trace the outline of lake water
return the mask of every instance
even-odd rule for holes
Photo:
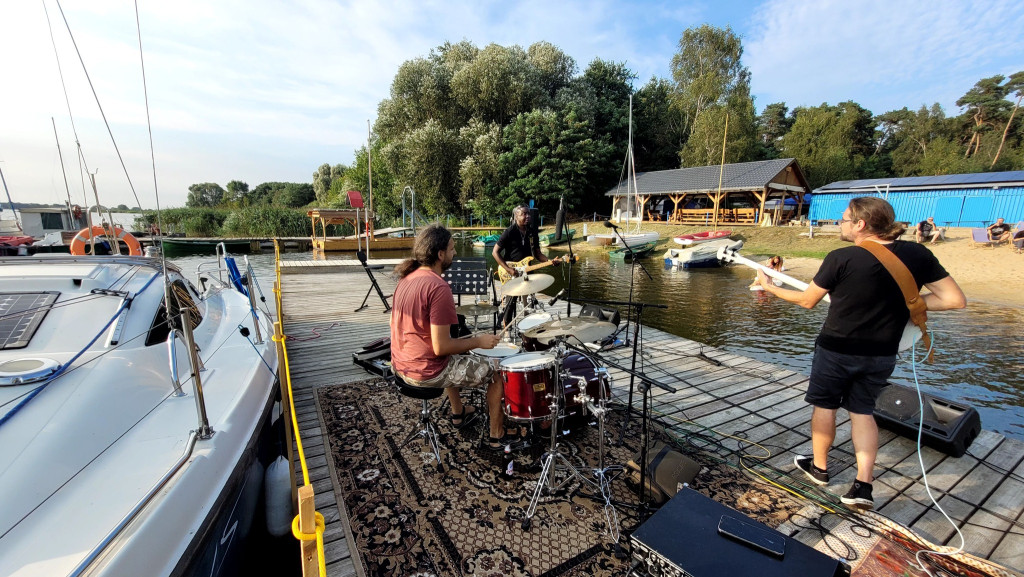
[[[828,308],[824,303],[810,311],[748,288],[754,272],[742,266],[691,271],[666,269],[659,257],[642,260],[652,279],[628,263],[610,262],[606,254],[584,254],[571,270],[572,294],[577,298],[629,301],[632,280],[633,298],[640,302],[666,305],[667,309],[647,309],[642,323],[686,338],[806,374],[809,373],[814,341]],[[975,407],[980,412],[984,428],[1024,441],[1024,390],[1020,381],[1024,371],[1024,349],[1021,345],[1024,311],[970,301],[967,310],[930,313],[929,326],[935,345],[935,363],[916,366],[917,379],[923,391]],[[273,254],[249,255],[269,302],[273,280]],[[908,357],[900,360],[891,381],[913,386],[914,372]],[[544,292],[552,295],[569,284],[569,267],[563,266],[543,270],[555,276],[555,284]],[[212,261],[212,257],[192,257],[173,259],[194,281],[197,264]],[[485,256],[493,268],[489,249],[475,248],[468,243],[458,245],[460,256]],[[283,253],[283,260],[311,260],[311,253]],[[374,252],[374,258],[403,258],[405,253]],[[329,258],[354,258],[354,254],[336,253]]]

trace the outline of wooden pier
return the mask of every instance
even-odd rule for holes
[[[315,388],[367,379],[370,375],[352,362],[352,353],[371,340],[389,335],[389,317],[376,294],[370,294],[367,308],[355,313],[371,283],[356,261],[282,262],[282,315],[285,333],[298,339],[312,337],[316,328],[320,338],[287,342],[301,436],[316,494],[316,509],[324,515],[328,575],[335,577],[357,575],[358,558],[350,548],[327,462],[328,457],[314,398]],[[680,432],[691,422],[773,448],[769,464],[790,471],[794,454],[810,454],[809,422],[811,409],[803,400],[807,376],[646,327],[641,341],[646,376],[676,388],[676,393],[653,389],[654,411],[668,421],[680,423]],[[967,552],[1019,572],[1024,571],[1024,530],[1021,525],[1024,508],[1024,443],[986,430],[973,443],[967,456],[955,459],[928,448],[921,450],[933,494],[956,522],[965,536]],[[907,526],[934,544],[958,546],[954,530],[931,504],[922,482],[915,442],[881,429],[874,493],[876,512]],[[848,421],[841,423],[829,465],[833,480],[828,489],[839,494],[846,491],[856,474]],[[785,523],[779,530],[813,546],[822,539],[819,531]],[[629,377],[612,368],[613,395],[621,399],[628,393]],[[375,275],[385,294],[392,294],[396,283],[387,272],[393,261]],[[632,350],[622,348],[602,354],[617,364],[628,366]]]

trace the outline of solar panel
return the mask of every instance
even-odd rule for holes
[[[41,323],[59,296],[60,292],[36,292],[32,293],[0,293],[0,350],[23,348],[27,346]]]

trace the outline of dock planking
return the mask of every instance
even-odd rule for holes
[[[282,261],[282,317],[285,334],[295,338],[287,343],[298,420],[317,508],[325,517],[325,548],[328,576],[362,575],[351,547],[351,534],[329,470],[314,392],[318,387],[368,379],[366,371],[352,363],[351,354],[368,342],[389,335],[389,318],[376,294],[370,294],[367,308],[354,313],[371,285],[358,260],[335,259],[323,261]],[[803,399],[808,377],[779,367],[708,346],[649,327],[643,327],[637,367],[651,379],[677,389],[673,392],[654,386],[650,395],[654,411],[677,436],[717,430],[727,450],[763,455],[754,442],[772,452],[766,462],[784,471],[792,470],[793,455],[808,452],[810,409]],[[1024,570],[1024,481],[1024,443],[984,430],[965,457],[952,458],[926,447],[921,451],[932,492],[964,532],[967,552],[1000,563],[1016,571]],[[956,532],[932,504],[925,491],[915,442],[881,429],[875,486],[876,510],[905,525],[936,544],[959,546]],[[827,487],[838,495],[845,491],[857,472],[847,417],[843,410],[829,466],[834,481]],[[625,371],[610,366],[613,397],[624,403],[629,395],[630,377]],[[386,266],[374,274],[385,294],[392,294],[397,283],[389,272],[398,259],[370,262]],[[811,546],[821,539],[819,532],[788,523],[779,528]],[[631,366],[632,350],[625,347],[602,353],[607,360],[623,367]],[[634,389],[634,407],[640,407],[640,393]],[[742,435],[743,443],[723,435]],[[297,482],[302,483],[301,471],[296,463]]]

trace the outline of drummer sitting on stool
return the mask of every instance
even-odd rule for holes
[[[536,229],[530,226],[530,209],[525,205],[519,205],[513,210],[514,222],[504,231],[495,245],[492,254],[497,264],[512,276],[517,273],[507,262],[518,262],[528,257],[533,257],[540,263],[550,260],[540,251],[539,237]],[[507,326],[515,316],[516,304],[514,299],[510,299],[504,314],[503,325]],[[553,263],[560,264],[561,260],[556,258]]]
[[[476,348],[491,349],[500,341],[499,336],[485,333],[466,338],[452,339],[449,326],[458,322],[451,288],[440,274],[450,266],[455,255],[455,243],[450,232],[440,225],[431,225],[418,234],[413,249],[413,258],[404,261],[394,268],[400,279],[394,294],[391,321],[391,343],[392,365],[397,374],[411,386],[445,387],[451,404],[453,427],[462,428],[476,409],[462,403],[459,388],[487,386],[486,396],[490,421],[490,448],[503,448],[507,440],[503,438],[502,385],[499,376],[485,358],[462,354]]]

